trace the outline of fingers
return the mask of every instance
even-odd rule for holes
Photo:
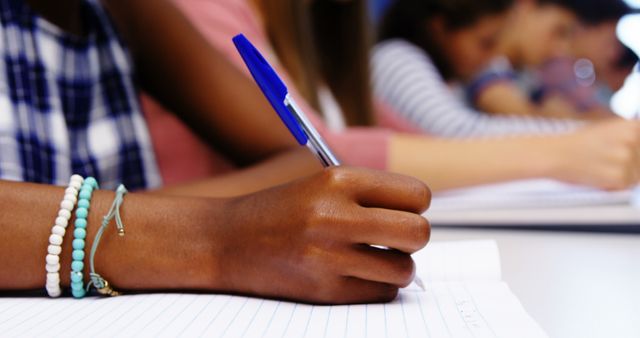
[[[415,265],[410,255],[393,250],[389,250],[377,248],[365,245],[357,245],[349,254],[344,256],[342,263],[345,268],[342,272],[345,277],[353,277],[369,281],[393,285],[397,287],[406,287],[413,281],[415,274]]]
[[[630,171],[631,181],[631,185],[637,185],[640,181],[640,124],[636,123],[633,134],[632,138],[634,142],[631,143],[629,149],[632,159]]]
[[[614,190],[625,189],[637,184],[640,179],[640,124],[635,121],[616,120],[612,123],[604,124],[606,133],[598,135],[590,135],[603,144],[598,144],[592,145],[594,156],[599,156],[599,166],[603,184],[599,186],[608,190]]]
[[[355,168],[332,168],[324,171],[332,183],[339,186],[347,186],[352,189],[355,198],[363,207],[375,207],[400,210],[416,213],[422,213],[428,208],[431,198],[431,193],[428,187],[419,180],[406,176],[365,169]]]
[[[626,189],[637,184],[640,179],[640,147],[630,143],[616,150],[611,150],[612,159],[610,164],[611,166],[609,188],[613,190]]]
[[[628,181],[627,187],[633,186],[637,184],[640,180],[640,147],[633,147],[629,149],[629,151],[631,160],[627,167],[627,172]]]
[[[631,169],[633,176],[633,183],[634,185],[640,183],[640,147],[636,148],[638,149],[633,149],[634,154],[634,158],[633,167]]]
[[[363,208],[349,224],[343,225],[343,230],[347,232],[346,236],[353,244],[361,244],[374,245],[392,248],[402,252],[412,254],[425,247],[430,239],[430,223],[423,217],[412,213],[382,209],[372,208]]]
[[[376,175],[376,177],[371,177],[369,182],[363,182],[363,189],[355,196],[360,204],[365,207],[378,207],[406,211],[416,213],[421,213],[427,210],[431,201],[431,192],[427,185],[416,179],[406,176],[390,174],[383,175]]]
[[[255,293],[322,303],[341,304],[347,303],[382,302],[393,300],[396,296],[399,288],[410,284],[415,274],[415,266],[410,254],[424,247],[430,238],[430,225],[419,213],[427,208],[431,195],[429,189],[422,183],[408,177],[369,170],[339,167],[327,169],[321,174],[260,193],[250,199],[252,210],[266,203],[270,208],[262,208],[262,213],[250,219],[254,222],[245,227],[252,244],[243,246],[256,254],[246,256],[258,260],[247,267],[248,273],[259,276],[257,284],[246,288]],[[393,248],[381,249],[370,245]],[[279,280],[283,283],[273,283]]]
[[[633,129],[632,138],[633,142],[630,143],[629,150],[632,159],[630,165],[629,171],[630,183],[631,186],[638,184],[640,181],[640,123],[636,122]]]
[[[321,295],[320,302],[327,304],[348,304],[383,303],[393,301],[397,296],[399,291],[398,287],[390,284],[375,282],[352,277],[342,277],[337,283],[336,288],[331,291],[329,295]]]

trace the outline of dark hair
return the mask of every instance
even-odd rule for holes
[[[375,124],[373,109],[372,91],[370,85],[370,70],[369,55],[372,44],[371,29],[367,8],[368,1],[359,0],[346,2],[320,0],[312,2],[311,12],[314,38],[320,73],[341,107],[346,121],[349,126],[370,126]]]
[[[638,63],[639,59],[638,55],[630,48],[625,45],[623,51],[615,63],[615,66],[619,69],[629,69],[634,67]]]
[[[622,0],[538,0],[538,4],[550,4],[560,6],[574,13],[583,24],[594,26],[607,22],[620,20],[624,16],[632,12],[631,8]]]
[[[329,1],[314,1],[310,3],[299,0],[269,0],[260,2],[265,16],[269,37],[280,60],[307,101],[321,113],[318,95],[319,85],[326,84],[336,98],[344,114],[348,126],[369,126],[375,124],[370,86],[370,78],[368,56],[371,45],[368,14],[365,0],[356,0],[347,2]]]
[[[427,25],[430,20],[437,17],[443,18],[445,26],[452,31],[472,26],[485,17],[504,13],[512,7],[514,0],[396,0],[390,7],[381,24],[379,35],[379,40],[400,39],[406,40],[424,49],[430,56],[442,75],[446,78],[451,77],[452,73],[445,58],[433,41]]]

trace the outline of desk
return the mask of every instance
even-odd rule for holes
[[[489,230],[433,228],[432,241],[441,241],[491,238],[497,240],[501,255],[503,279],[507,282],[529,312],[548,333],[551,337],[570,338],[588,338],[592,337],[607,338],[640,337],[640,235],[600,234],[593,233],[508,230]]]

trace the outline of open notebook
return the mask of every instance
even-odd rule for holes
[[[501,278],[499,258],[496,243],[491,241],[434,244],[416,256],[419,273],[427,285],[427,292],[412,288],[403,290],[397,300],[389,304],[338,306],[316,306],[227,295],[157,294],[115,297],[108,299],[93,299],[75,300],[71,299],[9,298],[0,299],[0,332],[3,337],[43,336],[52,337],[114,337],[154,336],[177,337],[327,337],[333,338],[382,337],[512,337],[531,338],[546,337],[545,333],[529,316]]]
[[[637,204],[634,191],[629,190],[613,192],[607,192],[591,188],[571,185],[549,180],[527,180],[452,191],[437,195],[433,200],[432,206],[426,215],[434,226],[510,226],[540,228],[597,230],[602,231],[626,231],[635,232],[640,230],[640,209]]]
[[[461,210],[501,209],[551,208],[602,205],[630,205],[634,193],[630,190],[610,192],[588,187],[568,184],[552,180],[542,179],[535,180],[525,180],[506,183],[487,185],[470,188],[453,190],[435,195],[431,208],[436,211]]]

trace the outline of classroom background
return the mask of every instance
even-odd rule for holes
[[[632,116],[637,113],[637,107],[640,107],[640,98],[637,94],[640,90],[640,71],[630,75],[624,87],[613,96],[611,103],[611,107],[613,111],[623,116],[628,117]],[[621,41],[631,48],[638,54],[640,54],[640,36],[636,33],[640,31],[640,14],[633,14],[627,16],[621,20],[618,26],[618,35]],[[392,2],[392,0],[370,0],[371,4],[372,17],[377,20],[382,16],[385,10]],[[625,0],[629,5],[636,9],[640,9],[640,0]]]
[[[67,161],[83,172],[46,176],[46,170],[0,157],[0,175],[5,164],[26,172],[22,181],[62,186],[43,187],[3,181],[0,224],[8,224],[5,234],[10,239],[0,246],[0,257],[14,257],[0,268],[0,337],[191,336],[221,337],[640,337],[640,65],[626,58],[602,109],[613,122],[489,116],[466,106],[465,80],[476,73],[498,32],[524,32],[538,24],[534,7],[519,6],[518,29],[504,25],[511,0],[432,0],[441,6],[441,14],[425,13],[431,28],[418,21],[411,31],[438,37],[419,48],[411,38],[382,28],[376,49],[368,49],[369,17],[378,24],[384,15],[403,23],[417,10],[384,14],[394,0],[324,1],[168,0],[182,4],[192,27],[168,1],[112,1],[114,17],[126,22],[148,19],[142,39],[125,40],[139,30],[119,28],[106,19],[94,30],[123,33],[125,41],[132,41],[132,57],[124,66],[149,66],[140,73],[141,106],[133,104],[127,112],[147,122],[151,131],[139,130],[140,156],[114,151],[87,155],[87,162]],[[301,153],[251,79],[245,63],[254,71],[268,59],[312,122],[307,122],[294,103],[283,108],[282,100],[274,100],[279,113],[290,111],[289,121],[301,122],[304,136],[323,144],[308,125],[316,125],[329,146],[312,149],[315,153],[329,155],[334,150],[346,164],[317,174],[321,166],[306,152]],[[635,12],[618,22],[618,38],[640,54],[640,0],[625,0]],[[578,80],[590,77],[597,86],[595,65],[587,56],[566,58],[561,77],[571,78],[571,89],[586,89]],[[90,171],[94,162],[116,163],[112,158],[140,157],[132,175],[116,166]],[[88,124],[87,148],[119,135]],[[283,8],[318,5],[308,20],[280,20],[291,16]],[[553,32],[566,38],[573,34],[568,6],[554,9],[566,22]],[[420,107],[425,116],[388,127],[390,112],[416,116],[410,108]],[[469,47],[450,32],[494,32]],[[436,19],[455,3],[462,19],[453,14],[447,23],[459,22],[464,27],[450,30]],[[334,20],[339,12],[325,12],[322,6],[357,6],[352,18]],[[613,9],[613,0],[599,0],[600,7],[590,7],[587,0],[567,0],[595,12]],[[53,113],[82,116],[96,110],[72,104]],[[478,19],[465,17],[474,7],[496,4],[495,13],[477,10]],[[52,69],[74,71],[82,62],[53,63]],[[101,0],[84,0],[95,6],[84,12],[102,17]],[[526,44],[537,34],[518,34],[507,42]],[[0,43],[20,41],[0,25]],[[309,33],[339,27],[330,40]],[[325,167],[341,164],[333,156],[319,156]],[[26,41],[42,41],[22,22]],[[138,91],[124,89],[122,97],[137,103]],[[102,50],[108,65],[115,33]],[[361,258],[387,257],[383,264],[370,264]],[[613,41],[615,23],[607,20],[606,34]],[[315,169],[315,176],[280,185]],[[550,37],[537,39],[539,46],[554,46]],[[132,75],[123,71],[117,78],[134,83]],[[590,43],[597,51],[608,51],[607,44]],[[384,97],[374,120],[374,101]],[[350,56],[325,52],[359,50]],[[19,74],[31,74],[17,66],[7,68]],[[79,132],[70,122],[61,131]],[[74,228],[62,246],[68,224]],[[92,49],[78,60],[92,60]],[[629,72],[625,85],[609,100]],[[139,195],[138,190],[167,189]],[[364,166],[378,171],[362,171],[351,166]],[[20,81],[7,81],[20,92]],[[158,40],[156,48],[139,48]],[[373,53],[371,77],[366,73]],[[16,143],[32,148],[18,136]],[[62,202],[58,201],[70,175]],[[585,60],[591,67],[575,67]],[[202,92],[202,101],[190,95]],[[397,172],[417,179],[393,176]]]

